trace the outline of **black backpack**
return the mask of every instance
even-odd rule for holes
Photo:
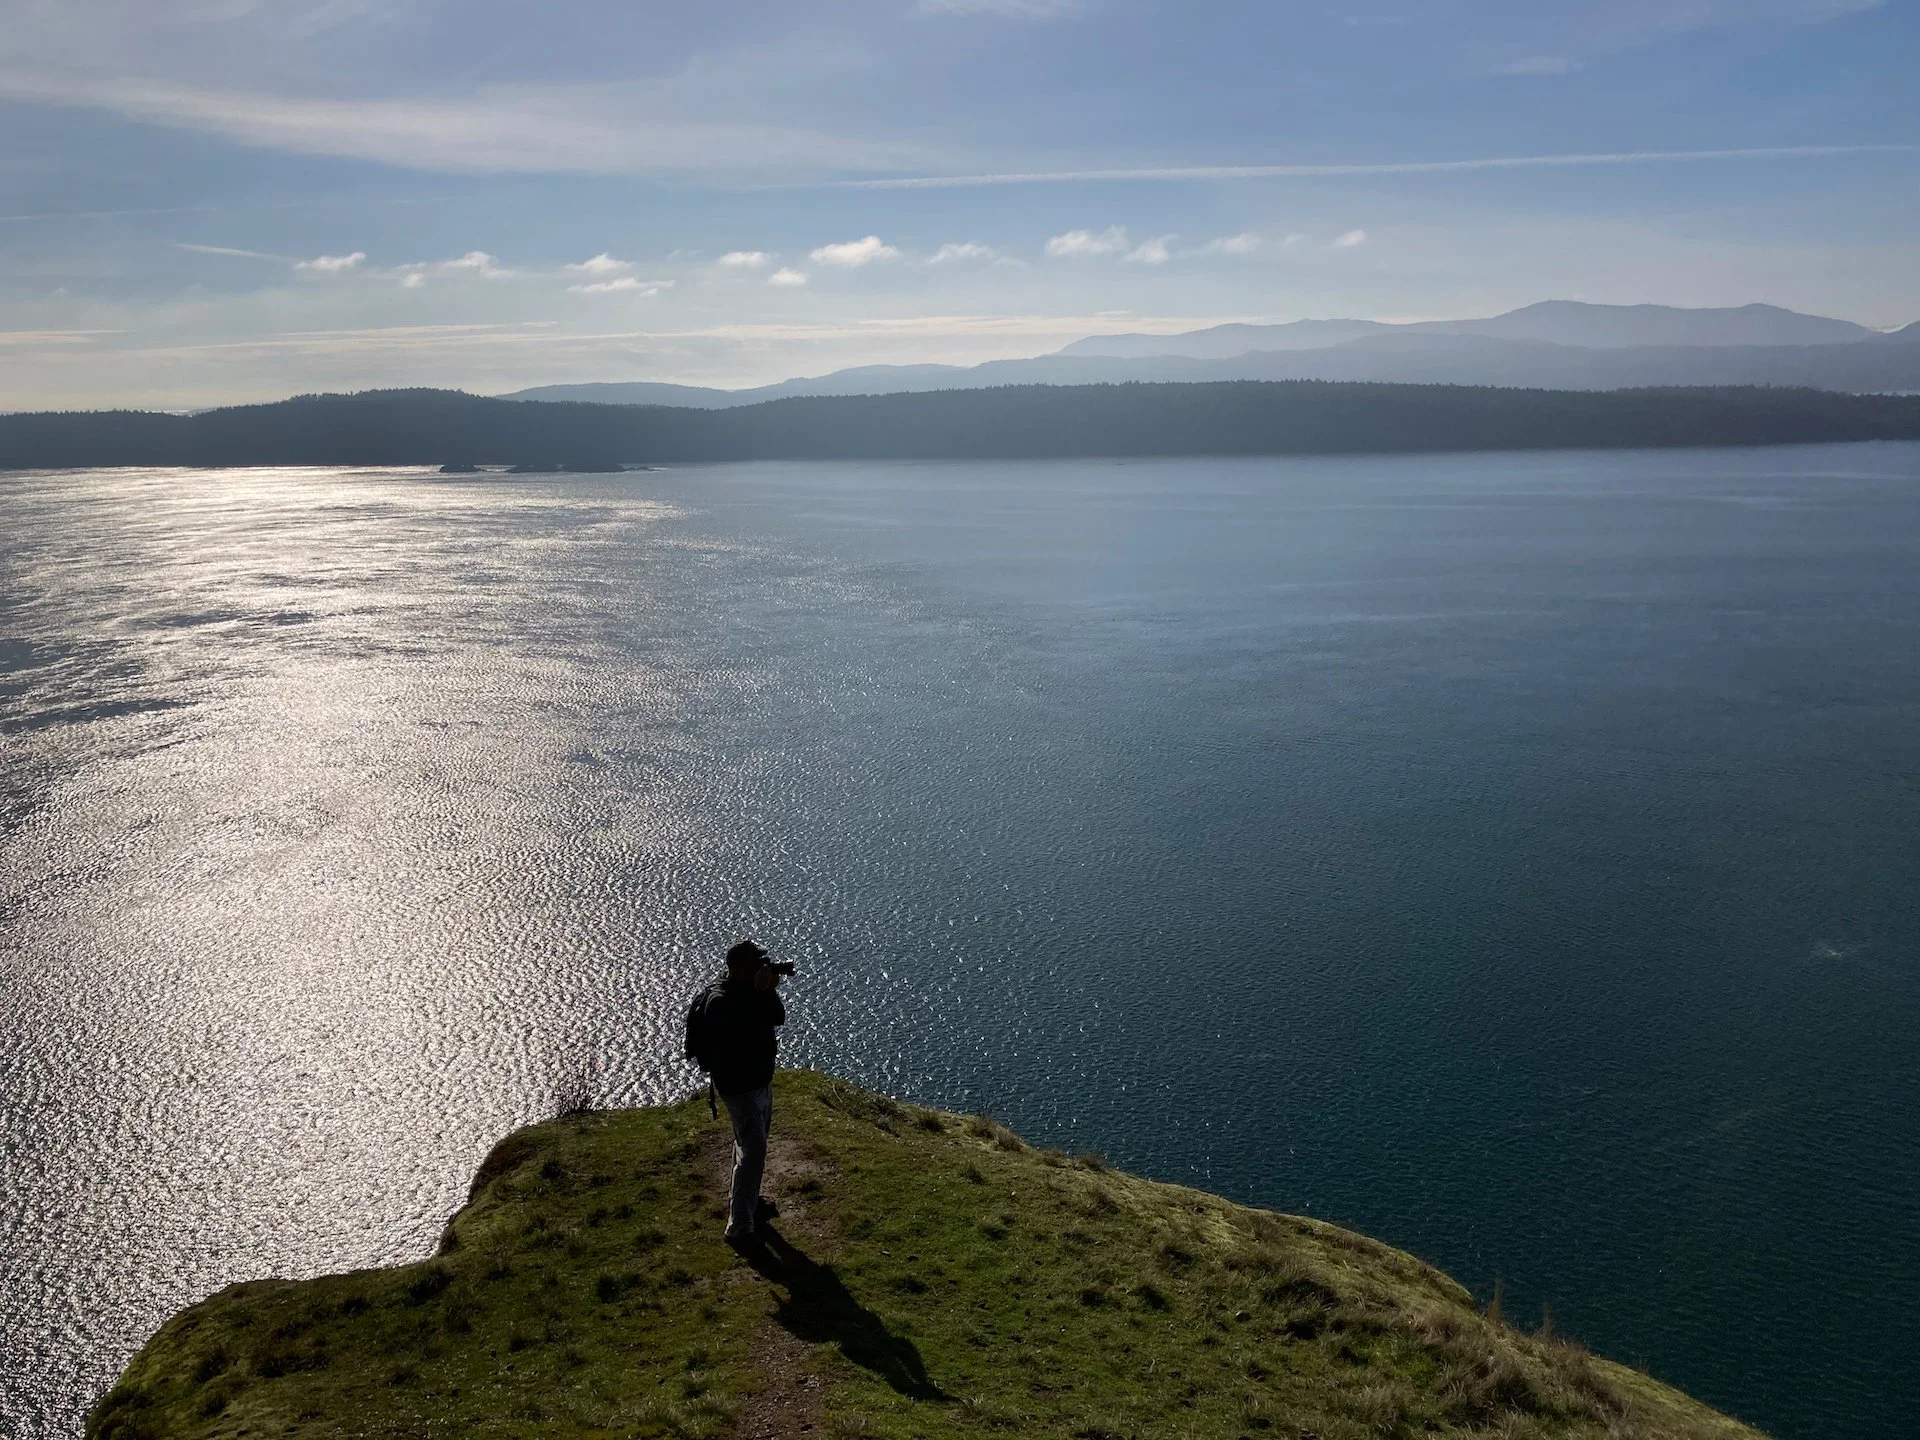
[[[701,990],[690,1003],[685,1020],[684,1057],[705,1073],[711,1073],[715,1057],[715,1036],[707,1016],[707,1006],[720,989],[719,984],[711,984]]]

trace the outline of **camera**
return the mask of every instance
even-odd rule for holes
[[[765,968],[769,969],[776,975],[790,978],[796,974],[796,964],[792,962],[780,962],[769,959],[765,964]]]

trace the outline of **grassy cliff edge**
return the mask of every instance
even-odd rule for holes
[[[96,1440],[265,1436],[1031,1436],[1099,1440],[1256,1436],[1335,1440],[1414,1435],[1730,1439],[1758,1434],[1644,1375],[1483,1314],[1459,1284],[1409,1255],[1319,1221],[1243,1208],[1202,1192],[1112,1172],[1095,1158],[1034,1151],[997,1123],[908,1106],[812,1072],[780,1073],[767,1192],[780,1204],[779,1237],[756,1259],[737,1258],[719,1239],[728,1139],[699,1099],[657,1109],[576,1113],[511,1134],[488,1156],[433,1259],[395,1269],[235,1285],[174,1317],[149,1342],[88,1420]]]

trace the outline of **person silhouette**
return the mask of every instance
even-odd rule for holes
[[[758,1229],[778,1211],[759,1194],[766,1158],[772,1107],[771,1084],[777,1052],[777,1030],[787,1018],[778,990],[780,973],[765,950],[751,940],[742,940],[727,951],[727,978],[707,991],[700,1005],[708,1072],[729,1115],[735,1149],[725,1240],[736,1248],[754,1243]]]

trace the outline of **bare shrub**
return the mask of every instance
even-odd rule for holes
[[[596,1109],[596,1088],[592,1077],[583,1069],[575,1068],[562,1076],[554,1087],[549,1108],[551,1118],[562,1118],[589,1113]]]

